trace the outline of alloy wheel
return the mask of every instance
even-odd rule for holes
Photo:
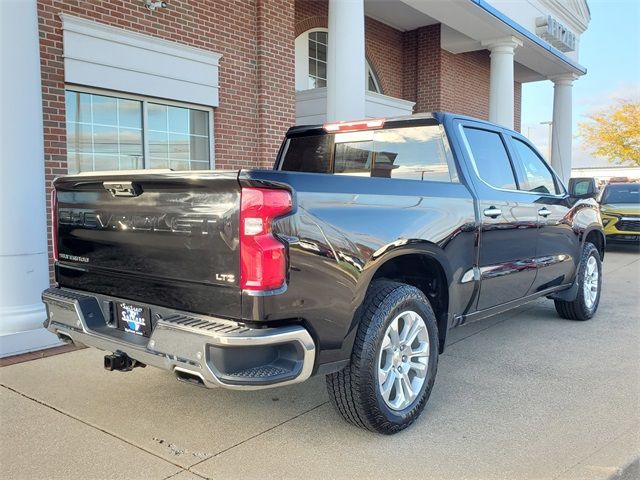
[[[594,256],[590,256],[587,262],[585,270],[583,286],[584,292],[584,299],[586,307],[589,309],[593,308],[598,295],[599,283],[599,273],[596,259]]]
[[[379,391],[386,405],[393,410],[402,410],[412,405],[419,395],[425,381],[429,362],[430,342],[427,328],[424,319],[417,313],[413,311],[405,311],[396,316],[386,329],[383,339],[378,360],[378,379]]]

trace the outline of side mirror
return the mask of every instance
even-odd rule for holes
[[[571,178],[569,181],[569,192],[570,196],[577,199],[596,198],[598,192],[595,178]]]

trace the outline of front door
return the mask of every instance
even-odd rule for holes
[[[538,208],[534,202],[535,196],[519,191],[511,159],[507,150],[503,133],[499,128],[493,129],[485,124],[476,124],[472,122],[464,122],[459,125],[462,130],[466,153],[475,170],[471,175],[479,200],[480,229],[478,267],[480,278],[480,290],[476,310],[483,310],[521,298],[527,294],[534,281],[536,274],[535,252],[537,236]]]
[[[509,134],[509,141],[514,154],[513,160],[520,189],[529,192],[537,206],[539,230],[536,252],[537,276],[530,292],[533,293],[571,282],[580,259],[580,244],[572,227],[572,222],[569,217],[570,211],[569,199],[560,182],[546,163],[524,137]]]

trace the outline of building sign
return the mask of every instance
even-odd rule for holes
[[[543,17],[538,17],[536,20],[536,34],[551,44],[562,52],[566,52],[575,51],[576,47],[576,34],[563,25],[550,15]]]

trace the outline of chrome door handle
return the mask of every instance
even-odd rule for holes
[[[502,215],[502,211],[498,208],[491,206],[483,211],[483,214],[488,217],[492,218],[496,218],[501,215]]]
[[[547,217],[547,216],[551,215],[552,212],[545,207],[542,208],[538,210],[538,214],[543,217]]]

